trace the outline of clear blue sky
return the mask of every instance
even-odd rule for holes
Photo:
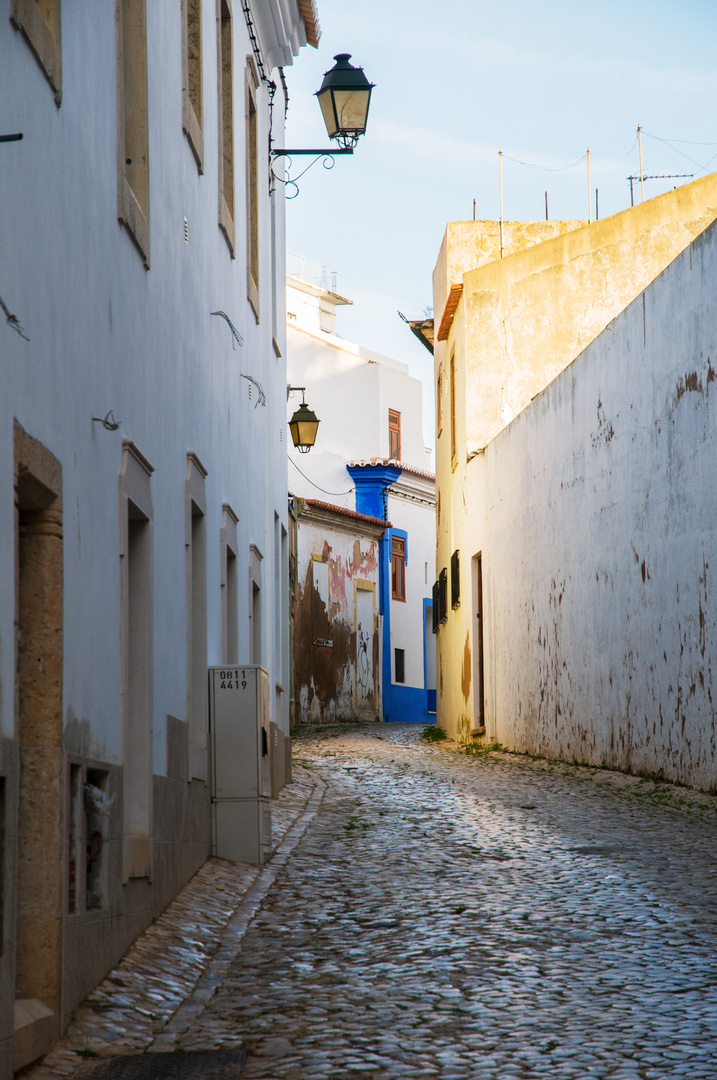
[[[299,183],[301,194],[287,205],[287,247],[338,271],[338,291],[354,301],[353,308],[339,309],[340,335],[407,362],[431,394],[432,360],[395,313],[419,318],[432,302],[431,276],[447,220],[471,219],[475,197],[477,218],[497,218],[499,210],[498,148],[504,151],[504,214],[506,219],[544,219],[546,188],[551,219],[587,217],[587,175],[585,162],[565,171],[537,170],[508,159],[551,167],[577,161],[590,146],[593,211],[597,186],[601,219],[630,205],[628,175],[639,173],[636,125],[642,124],[644,173],[699,173],[717,169],[717,3],[713,0],[606,0],[591,4],[573,0],[502,0],[501,4],[459,0],[360,0],[318,0],[323,35],[318,51],[306,48],[286,73],[290,90],[287,146],[324,146],[328,143],[314,94],[337,52],[348,52],[375,85],[368,128],[353,157],[338,159],[332,172],[316,164]],[[646,181],[646,198],[688,180]],[[426,401],[424,429],[431,446],[431,402]],[[295,172],[307,162],[295,159]]]

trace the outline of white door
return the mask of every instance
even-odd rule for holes
[[[374,616],[373,611],[374,601],[373,590],[359,588],[356,593],[356,709],[359,716],[375,715],[374,643]]]

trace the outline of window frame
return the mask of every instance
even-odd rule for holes
[[[202,26],[202,0],[182,0],[181,14],[182,18],[182,130],[186,136],[195,158],[199,175],[203,175],[204,147],[203,116],[203,49]]]
[[[233,100],[233,40],[231,0],[216,0],[217,42],[217,98],[218,120],[217,142],[218,158],[218,224],[227,242],[231,258],[235,259],[235,228],[234,123]]]
[[[444,566],[440,571],[438,580],[439,622],[443,623],[447,621],[448,614],[447,607],[447,570]]]
[[[146,0],[116,0],[115,10],[116,22],[117,143],[118,203],[118,219],[127,229],[140,252],[147,270],[150,266],[150,179],[147,33]],[[134,45],[131,57],[129,47],[130,37]],[[140,158],[138,162],[128,156],[129,152]]]
[[[389,460],[401,461],[401,415],[400,411],[388,408],[389,455]],[[395,439],[396,452],[394,454],[394,435]]]
[[[257,323],[260,319],[259,187],[258,176],[258,124],[257,91],[260,84],[259,76],[252,56],[247,55],[245,70],[245,103],[246,215],[246,258],[247,298],[251,306]]]
[[[392,599],[397,601],[406,602],[406,539],[398,536],[391,536],[391,579]]]
[[[54,92],[54,99],[58,109],[62,101],[62,53],[61,30],[61,0],[45,0],[52,6],[54,26],[49,23],[41,10],[37,0],[10,0],[10,20],[15,27],[21,31]]]

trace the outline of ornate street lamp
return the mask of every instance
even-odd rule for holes
[[[362,68],[350,64],[350,54],[335,55],[336,65],[325,73],[321,88],[316,92],[329,137],[338,144],[339,149],[299,149],[271,148],[270,153],[272,161],[278,157],[301,156],[332,157],[345,154],[352,154],[360,136],[365,133],[372,89],[376,85],[369,82]]]
[[[374,84],[370,84],[362,68],[350,64],[350,54],[343,53],[335,56],[336,63],[334,67],[325,73],[321,88],[316,94],[319,102],[329,138],[334,139],[342,149],[353,151],[360,136],[365,133],[371,95]]]
[[[302,402],[299,408],[293,414],[289,423],[293,444],[301,453],[308,453],[315,443],[318,427],[320,422],[316,415],[307,405],[304,398],[306,388],[302,387],[287,386],[287,398],[294,391],[302,391]]]

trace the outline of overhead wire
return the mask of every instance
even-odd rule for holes
[[[355,491],[355,487],[353,485],[348,491],[342,492],[333,492],[323,488],[310,479],[300,468],[293,458],[289,457],[289,460],[306,481],[307,480],[314,487],[323,493],[335,496],[339,496],[348,495]]]
[[[588,154],[584,154],[579,158],[569,163],[554,166],[548,165],[543,165],[527,162],[514,158],[507,154],[503,153],[504,158],[525,167],[531,168],[539,171],[552,172],[567,171],[575,167],[585,160]]]
[[[716,142],[693,142],[689,140],[668,140],[643,130],[643,134],[652,139],[660,142],[669,147],[675,152],[697,167],[699,173],[706,170],[709,166],[717,157],[716,152],[706,163],[702,165],[696,160],[677,148],[676,142],[685,145],[712,146],[717,146]]]

